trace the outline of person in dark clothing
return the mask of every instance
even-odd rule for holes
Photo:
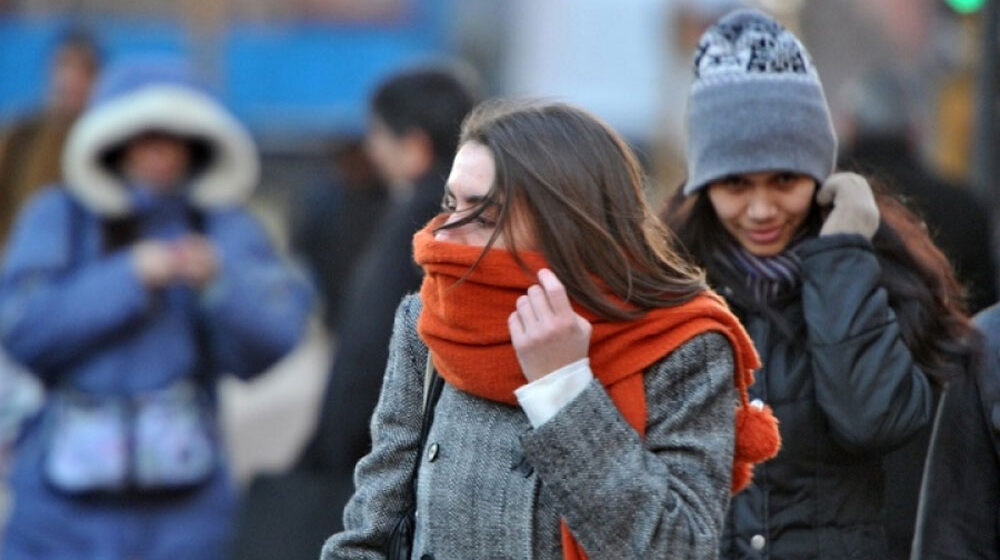
[[[974,374],[951,381],[943,395],[935,424],[920,497],[920,505],[912,556],[914,560],[1000,559],[1000,305],[996,305],[976,315],[975,321],[985,338],[985,352]]]
[[[341,302],[353,271],[388,204],[388,193],[382,181],[378,177],[359,140],[334,148],[332,178],[318,182],[303,189],[295,199],[291,222],[291,244],[294,252],[302,257],[311,270],[324,301],[323,317],[328,330],[334,332]]]
[[[926,222],[932,238],[952,263],[959,279],[967,290],[970,313],[974,313],[991,305],[997,300],[997,273],[992,250],[992,232],[989,208],[974,192],[964,186],[949,184],[921,161],[911,134],[913,120],[907,101],[907,92],[892,70],[883,69],[872,73],[848,88],[848,112],[852,141],[841,154],[842,166],[876,176],[906,200]]]
[[[343,297],[336,330],[337,350],[324,396],[318,427],[302,459],[302,467],[342,477],[345,482],[351,480],[355,463],[368,452],[370,445],[369,420],[379,395],[395,310],[403,296],[419,288],[422,275],[413,262],[411,245],[413,234],[439,212],[447,166],[435,165],[418,180],[410,200],[394,203],[383,216],[367,248],[356,266]]]
[[[988,207],[969,189],[947,183],[921,162],[912,135],[915,121],[903,79],[892,68],[883,68],[868,74],[845,87],[850,146],[841,153],[842,166],[874,176],[904,198],[925,222],[932,238],[952,264],[966,292],[969,309],[973,313],[990,305],[996,300],[996,269],[993,260],[991,222]],[[883,462],[884,468],[893,474],[885,483],[885,508],[893,513],[886,522],[891,558],[901,560],[910,557],[922,474],[933,425],[927,424],[904,446],[886,455]]]
[[[268,517],[280,516],[285,531],[275,531],[272,523],[260,518],[257,511],[245,508],[241,524],[234,558],[247,559],[282,557],[288,560],[313,559],[326,537],[342,529],[341,511],[353,492],[353,467],[371,449],[369,422],[380,393],[395,312],[403,296],[420,288],[422,276],[412,257],[412,235],[439,213],[450,162],[454,158],[462,121],[478,100],[476,81],[453,68],[435,67],[409,70],[390,77],[376,89],[371,102],[370,124],[365,147],[379,175],[388,187],[390,200],[351,276],[340,303],[335,325],[337,350],[321,405],[317,427],[291,473],[286,476],[287,488],[273,491],[280,503],[272,504],[264,497],[255,509],[268,509]]]
[[[931,421],[933,384],[964,374],[974,350],[974,330],[959,306],[962,295],[946,260],[911,213],[896,200],[874,192],[866,179],[853,173],[836,173],[836,138],[818,75],[800,41],[767,15],[749,9],[728,14],[703,35],[696,54],[688,117],[688,179],[664,215],[695,262],[706,268],[710,282],[726,298],[753,338],[763,362],[750,396],[770,404],[779,420],[783,446],[778,456],[757,469],[753,485],[733,498],[721,544],[721,558],[839,559],[846,558],[884,559],[889,554],[882,503],[884,480],[882,458]]]
[[[372,97],[370,123],[365,145],[377,171],[389,187],[391,201],[348,284],[336,324],[338,348],[326,390],[317,431],[301,462],[303,466],[351,479],[355,464],[370,448],[369,419],[378,398],[395,311],[402,297],[419,288],[422,276],[412,259],[412,235],[439,212],[444,182],[456,150],[460,125],[465,116],[476,104],[478,95],[472,79],[449,68],[422,68],[404,72],[391,77],[378,87]]]

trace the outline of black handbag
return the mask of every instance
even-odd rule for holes
[[[385,553],[388,560],[410,560],[413,546],[416,524],[416,500],[418,472],[427,438],[433,421],[434,410],[442,392],[444,381],[437,373],[433,366],[430,356],[428,357],[424,380],[423,414],[418,452],[415,457],[410,480],[412,489],[413,500],[411,504],[396,522],[387,539]]]

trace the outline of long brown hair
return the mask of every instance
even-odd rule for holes
[[[484,249],[484,255],[502,234],[508,249],[517,257],[512,226],[512,210],[529,220],[539,249],[572,298],[587,309],[607,319],[622,320],[638,317],[642,310],[679,304],[690,299],[706,288],[704,274],[681,257],[673,247],[672,238],[645,202],[642,193],[644,175],[631,149],[611,128],[581,109],[558,103],[494,101],[481,104],[466,117],[458,145],[473,141],[489,149],[495,161],[496,174],[486,198],[465,217],[444,227],[457,227],[474,221],[491,205],[500,205],[496,229]],[[625,306],[608,297],[608,290],[624,302]]]
[[[915,360],[930,377],[940,384],[955,376],[964,374],[978,357],[980,340],[966,312],[964,290],[957,280],[947,258],[932,241],[923,222],[899,200],[878,183],[872,184],[880,214],[880,224],[872,241],[881,269],[880,283],[886,290],[890,306],[896,314],[903,340]],[[675,231],[688,254],[695,262],[707,267],[712,283],[722,283],[736,290],[743,284],[741,279],[713,264],[712,254],[723,244],[733,242],[719,221],[706,193],[702,191],[687,198],[680,192],[672,198],[662,214],[663,219]],[[803,227],[806,235],[817,236],[823,219],[821,209],[815,202]],[[789,336],[800,337],[782,326],[780,315],[768,309],[760,309]]]

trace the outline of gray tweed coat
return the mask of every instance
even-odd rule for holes
[[[520,408],[488,401],[445,385],[419,471],[416,539],[413,559],[561,559],[560,518],[564,518],[591,560],[610,559],[717,558],[720,532],[729,502],[736,394],[733,383],[731,346],[721,334],[709,333],[694,338],[649,369],[645,378],[648,420],[644,441],[625,421],[597,381],[546,423],[534,431]],[[414,498],[409,479],[419,439],[424,371],[428,350],[415,331],[422,303],[416,295],[404,299],[397,313],[382,393],[372,420],[373,451],[358,463],[355,475],[356,492],[344,511],[344,531],[332,536],[323,548],[322,559],[384,559],[383,542],[397,519]]]

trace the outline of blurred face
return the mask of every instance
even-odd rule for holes
[[[495,177],[495,160],[489,149],[481,144],[474,142],[467,142],[461,146],[457,153],[445,188],[444,209],[450,214],[445,225],[454,223],[470,215],[488,196]],[[497,220],[501,209],[499,204],[493,202],[484,212],[471,222],[454,228],[440,230],[434,237],[438,240],[478,247],[486,246],[498,226]],[[522,213],[516,212],[516,205],[510,217],[513,224],[514,243],[518,249],[533,250],[536,246],[531,229],[526,223]],[[502,235],[494,243],[493,248],[507,248],[508,244]]]
[[[166,134],[146,134],[133,139],[126,148],[124,159],[124,173],[128,179],[145,186],[158,193],[167,193],[179,187],[187,177],[191,157],[189,145],[183,140]]]
[[[383,121],[377,117],[373,116],[370,121],[369,130],[366,137],[365,144],[368,155],[380,176],[390,185],[394,185],[406,179],[401,164],[403,149],[403,143]]]
[[[715,212],[723,226],[741,246],[756,256],[773,256],[783,251],[795,236],[810,212],[816,187],[815,179],[795,172],[767,171],[728,176],[712,183],[707,188],[707,193]]]
[[[88,99],[96,74],[96,64],[93,53],[82,47],[71,47],[63,49],[56,54],[51,71],[50,80],[49,102],[52,109],[61,114],[69,116],[74,116],[82,112]]]
[[[430,169],[432,153],[427,145],[429,141],[424,134],[417,131],[398,135],[381,119],[376,115],[372,115],[365,141],[366,151],[377,172],[389,187],[396,189],[406,189]]]

